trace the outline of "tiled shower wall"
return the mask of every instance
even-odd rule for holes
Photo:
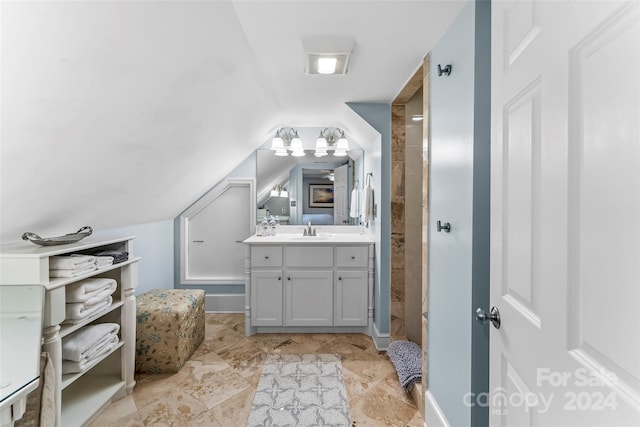
[[[394,104],[391,109],[392,115],[392,166],[391,189],[391,246],[392,252],[391,267],[391,340],[404,339],[405,331],[405,201],[405,104]]]

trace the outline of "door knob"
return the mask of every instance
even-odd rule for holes
[[[491,309],[489,315],[481,308],[477,308],[476,313],[476,320],[483,324],[489,319],[493,325],[497,329],[499,329],[501,324],[500,314],[498,308],[494,306]]]
[[[448,233],[452,230],[451,229],[450,223],[446,222],[445,221],[443,225],[439,219],[437,222],[437,232],[441,232],[443,231]]]

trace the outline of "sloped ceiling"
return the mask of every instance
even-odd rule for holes
[[[0,5],[1,46],[0,85],[0,239],[4,242],[18,240],[25,230],[48,236],[72,232],[87,224],[98,230],[165,220],[174,218],[272,136],[275,129],[282,126],[342,126],[356,140],[359,128],[345,102],[390,102],[443,33],[464,3],[456,1],[233,1],[3,1]],[[303,72],[302,38],[309,36],[337,36],[352,36],[356,43],[349,73],[344,76],[307,76]]]

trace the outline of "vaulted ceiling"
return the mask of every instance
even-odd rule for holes
[[[313,127],[340,126],[357,142],[362,124],[344,102],[391,102],[464,4],[454,0],[368,1],[177,0],[105,1],[3,1],[0,5],[1,56],[0,71],[0,238],[3,242],[17,240],[25,230],[48,236],[72,232],[87,224],[99,230],[174,218],[272,136],[276,128],[283,126]],[[302,39],[311,36],[347,36],[356,40],[349,71],[345,76],[305,75]]]

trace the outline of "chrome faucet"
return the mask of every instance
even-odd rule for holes
[[[311,220],[310,220],[306,229],[304,229],[303,236],[314,236],[316,235],[316,231],[312,229],[311,224]]]

